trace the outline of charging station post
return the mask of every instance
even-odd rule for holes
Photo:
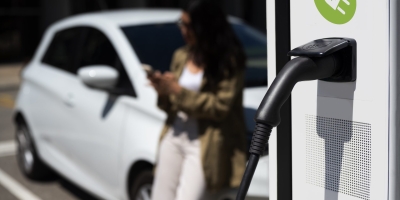
[[[284,149],[285,141],[278,138],[279,131],[272,130],[269,144],[270,166],[270,200],[290,199],[301,200],[305,199],[314,200],[358,200],[363,199],[382,200],[386,199],[395,200],[400,199],[400,172],[400,139],[397,135],[400,125],[400,115],[397,108],[400,104],[399,95],[399,40],[400,30],[398,25],[400,4],[395,0],[369,1],[343,0],[316,0],[312,1],[276,0],[267,2],[268,61],[270,86],[275,77],[275,68],[279,57],[285,57],[287,52],[283,52],[281,45],[289,43],[291,49],[318,38],[344,37],[353,38],[357,41],[357,79],[353,82],[332,82],[324,80],[307,81],[296,84],[291,94],[291,110],[284,115],[290,115],[291,125],[291,142],[285,143],[291,147],[291,167],[282,168],[280,149]],[[290,174],[284,182],[280,174]],[[286,185],[278,184],[280,182],[291,183]],[[286,18],[288,21],[278,21]],[[281,36],[287,34],[286,38]]]

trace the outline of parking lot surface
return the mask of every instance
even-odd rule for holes
[[[94,200],[98,198],[90,194],[59,175],[55,175],[52,179],[40,181],[34,181],[27,178],[21,173],[17,162],[15,136],[15,128],[13,122],[13,109],[18,92],[20,83],[20,72],[23,64],[10,64],[6,65],[0,65],[0,200],[56,200],[75,200],[79,199],[86,200]],[[265,198],[256,198],[247,198],[247,200],[268,200]]]

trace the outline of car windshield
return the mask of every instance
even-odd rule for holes
[[[155,70],[159,70],[163,72],[169,70],[171,61],[174,51],[185,44],[179,29],[174,23],[168,23],[164,24],[158,24],[122,27],[122,29],[132,46],[141,63],[150,64]],[[245,83],[246,87],[267,86],[267,45],[265,35],[246,25],[242,24],[231,24],[237,36],[243,45],[247,58]]]

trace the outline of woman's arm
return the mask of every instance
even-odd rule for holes
[[[169,112],[171,111],[172,105],[171,101],[170,100],[170,95],[168,94],[161,94],[164,93],[169,89],[167,89],[165,84],[159,83],[162,85],[158,85],[158,86],[154,88],[157,90],[158,95],[157,106],[161,109],[168,113]],[[180,61],[182,57],[186,47],[182,47],[174,52],[174,53],[170,67],[171,72],[175,72],[177,69]]]
[[[171,111],[171,107],[172,105],[168,95],[160,95],[158,96],[157,105],[158,107],[168,113],[169,112]]]

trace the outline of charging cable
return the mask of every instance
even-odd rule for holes
[[[350,38],[327,38],[316,40],[294,49],[287,54],[290,56],[299,56],[288,62],[278,74],[265,95],[256,113],[255,120],[256,124],[251,143],[249,160],[238,192],[236,200],[244,200],[248,190],[260,157],[263,153],[266,147],[273,127],[279,126],[280,120],[280,109],[289,96],[296,83],[303,81],[314,80],[320,79],[325,81],[334,82],[352,82],[356,80],[356,52],[357,46],[355,40]]]
[[[271,85],[262,101],[262,102],[257,111],[255,119],[256,124],[250,148],[250,155],[247,167],[242,180],[236,200],[244,200],[256,168],[260,157],[266,148],[272,128],[280,124],[280,109],[291,93],[293,88],[297,82],[311,80],[322,79],[330,77],[341,71],[338,66],[340,66],[339,61],[335,56],[331,55],[323,58],[312,59],[307,57],[298,57],[288,62],[277,76]]]

